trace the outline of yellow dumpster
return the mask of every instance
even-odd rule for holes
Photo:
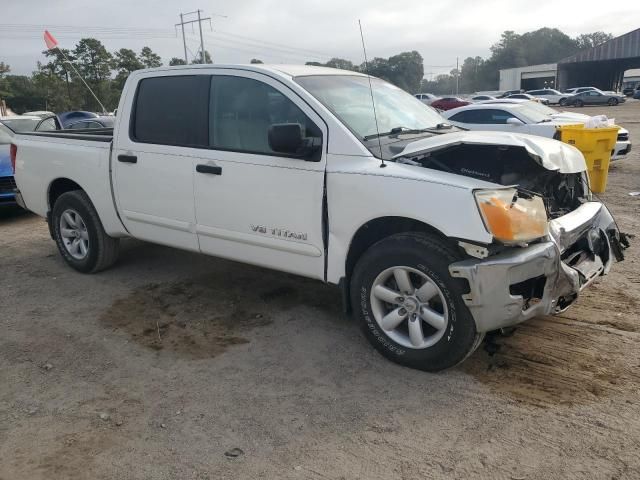
[[[573,145],[581,151],[585,158],[592,192],[601,193],[605,192],[607,183],[608,173],[611,156],[616,144],[619,127],[615,126],[602,128],[593,128],[587,129],[581,124],[577,125],[569,125],[557,127],[559,132],[561,141]]]

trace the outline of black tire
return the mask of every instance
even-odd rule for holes
[[[582,100],[578,99],[574,103],[576,107],[582,107],[584,106],[584,102]]]
[[[614,106],[618,105],[619,102],[618,101],[616,98],[610,98],[608,101],[608,105],[610,106]]]
[[[559,101],[559,105],[561,106],[565,106],[567,105],[567,101],[566,98],[561,98]]]
[[[467,358],[480,345],[485,333],[478,333],[473,319],[461,296],[468,291],[468,286],[464,280],[451,277],[448,270],[450,264],[460,259],[459,254],[434,235],[419,233],[403,233],[391,236],[378,242],[368,249],[359,260],[352,275],[350,288],[353,311],[370,343],[387,358],[397,363],[416,369],[433,372],[442,370],[455,366]],[[384,271],[395,266],[406,266],[421,272],[437,285],[445,300],[448,313],[448,322],[443,336],[431,346],[418,349],[405,346],[393,340],[382,328],[375,319],[371,301],[371,292],[376,278]]]
[[[94,273],[108,268],[117,260],[119,249],[119,240],[106,234],[99,217],[90,199],[84,191],[77,190],[64,193],[55,202],[51,217],[51,229],[59,251],[66,263],[76,270],[83,273]],[[78,213],[85,225],[88,236],[88,249],[84,258],[80,259],[74,258],[65,246],[61,232],[60,221],[63,213],[70,209]]]

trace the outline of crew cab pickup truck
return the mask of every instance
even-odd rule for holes
[[[19,203],[48,220],[50,231],[65,262],[84,274],[105,269],[116,261],[119,239],[125,236],[301,275],[341,287],[347,308],[356,316],[370,342],[385,356],[407,366],[434,372],[455,365],[471,354],[487,332],[510,327],[535,316],[561,312],[576,300],[580,291],[609,270],[614,259],[622,259],[623,239],[605,205],[591,198],[583,155],[575,148],[552,139],[498,132],[467,132],[446,124],[441,116],[404,91],[384,81],[357,73],[312,66],[224,66],[202,65],[133,71],[124,86],[113,130],[18,134],[12,151]]]

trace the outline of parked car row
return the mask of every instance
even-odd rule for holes
[[[441,114],[453,125],[470,130],[495,131],[506,131],[511,133],[530,134],[554,139],[558,126],[580,123],[585,124],[591,116],[572,112],[559,112],[547,106],[528,101],[520,101],[511,99],[498,99],[455,108]],[[621,128],[618,133],[618,139],[612,154],[612,160],[619,160],[631,151],[631,144],[628,130]]]

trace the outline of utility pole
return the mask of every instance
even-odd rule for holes
[[[183,14],[181,12],[180,15],[180,19],[181,21],[179,25],[181,26],[182,32],[183,43],[185,64],[188,64],[187,50],[186,43]]]
[[[185,56],[185,61],[188,65],[186,41],[185,37],[184,26],[188,24],[198,23],[199,28],[200,42],[200,55],[201,63],[205,64],[205,54],[203,37],[202,28],[202,22],[209,21],[210,27],[212,29],[211,22],[211,17],[202,18],[201,15],[202,10],[198,9],[198,10],[191,12],[184,13],[180,13],[181,23],[175,24],[176,28],[179,25],[182,29],[184,50]],[[192,20],[188,21],[184,21],[184,17],[188,15],[197,15],[197,19]],[[220,15],[215,15],[221,17],[226,18],[226,16]]]
[[[201,47],[200,46],[201,58],[201,63],[204,64],[205,62],[205,55],[202,30],[201,22],[200,9],[198,9],[197,12],[199,30]],[[209,19],[210,21],[210,16]]]
[[[458,96],[459,92],[459,78],[460,74],[459,69],[459,57],[456,57],[456,96]]]

